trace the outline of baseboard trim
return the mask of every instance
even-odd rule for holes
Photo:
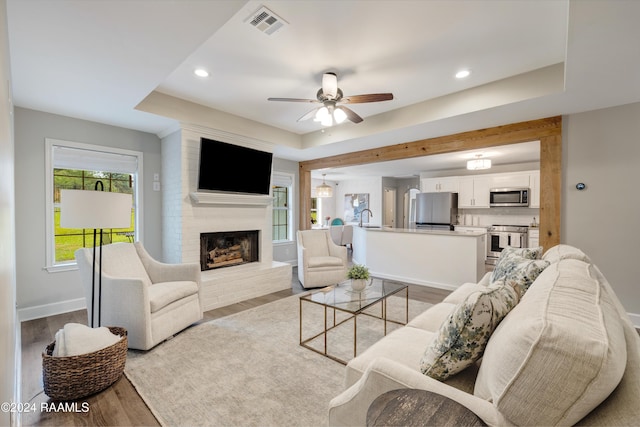
[[[405,283],[424,286],[441,289],[453,291],[458,287],[453,285],[441,283],[431,282],[407,277],[385,274],[377,272],[372,270],[371,275],[375,277],[384,279],[393,280]]]
[[[85,298],[80,298],[76,299],[63,301],[18,309],[18,321],[20,322],[32,320],[69,312],[86,309],[86,303]]]

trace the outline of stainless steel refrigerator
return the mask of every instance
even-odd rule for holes
[[[453,230],[456,222],[458,206],[458,193],[441,192],[439,193],[420,193],[416,195],[416,226],[420,228]]]

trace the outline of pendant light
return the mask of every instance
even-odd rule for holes
[[[467,161],[467,169],[470,170],[482,170],[491,168],[491,159],[486,158],[482,158],[482,154],[477,154],[475,159]]]
[[[326,174],[323,174],[323,183],[320,185],[316,187],[316,197],[321,198],[323,198],[332,197],[333,193],[333,191],[332,187],[326,184],[325,179]]]

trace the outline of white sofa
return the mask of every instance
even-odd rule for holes
[[[140,243],[116,243],[103,246],[101,325],[127,328],[129,349],[147,350],[203,318],[200,278],[200,267],[198,263],[180,264],[168,264],[159,262],[151,257]],[[92,249],[81,248],[76,251],[75,255],[85,290],[89,323],[92,316],[91,301]]]
[[[541,256],[550,263],[498,325],[490,336],[482,357],[468,368],[441,381],[421,373],[421,361],[429,344],[445,320],[471,294],[488,288],[490,272],[477,284],[464,284],[446,298],[416,317],[407,325],[391,333],[349,362],[346,368],[346,390],[330,402],[329,425],[365,425],[367,409],[376,397],[388,391],[403,388],[424,389],[447,397],[467,407],[490,426],[527,425],[582,425],[607,426],[640,425],[640,338],[619,300],[599,270],[582,251],[567,245],[558,245]]]

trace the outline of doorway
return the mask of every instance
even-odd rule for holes
[[[415,203],[416,195],[420,192],[417,188],[412,188],[407,190],[404,194],[403,203],[403,228],[411,228],[411,226],[415,221]]]

